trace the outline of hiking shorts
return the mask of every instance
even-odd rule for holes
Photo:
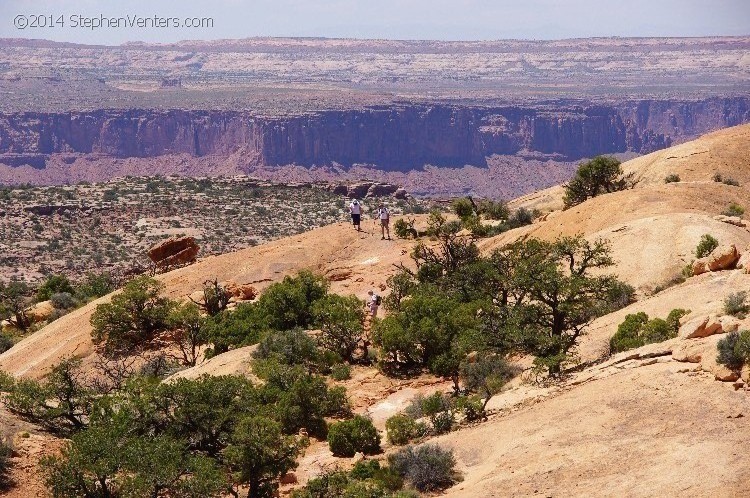
[[[386,227],[390,226],[389,225],[389,219],[387,218],[385,219],[381,219],[381,226]]]
[[[354,226],[360,225],[360,222],[361,214],[351,214],[352,222]]]

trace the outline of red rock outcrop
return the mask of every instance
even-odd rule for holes
[[[429,165],[442,166],[485,165],[489,155],[537,154],[571,160],[602,154],[628,151],[647,153],[719,128],[750,122],[750,98],[735,97],[688,101],[642,100],[609,105],[582,104],[567,101],[511,107],[462,106],[443,104],[401,104],[345,110],[328,110],[281,117],[256,116],[250,112],[170,110],[102,110],[60,113],[12,113],[0,115],[0,163],[16,166],[24,163],[24,157],[33,158],[34,167],[43,168],[45,155],[60,153],[97,153],[120,158],[177,154],[229,156],[241,152],[248,165],[279,165],[372,164],[387,171],[404,171]]]
[[[193,237],[182,237],[178,238],[174,237],[156,244],[149,249],[148,255],[152,262],[158,266],[165,267],[190,263],[195,261],[200,248],[196,243]]]

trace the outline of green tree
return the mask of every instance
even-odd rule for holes
[[[169,342],[178,350],[178,354],[173,355],[182,365],[194,367],[200,354],[200,348],[207,343],[205,328],[206,319],[201,315],[198,306],[192,303],[186,303],[184,304],[176,304],[170,312],[167,318],[168,328],[171,330]]]
[[[601,274],[601,270],[613,265],[608,245],[602,241],[590,243],[581,237],[566,237],[553,242],[546,242],[530,239],[513,247],[525,255],[523,260],[517,260],[518,266],[513,269],[512,285],[517,288],[519,299],[508,303],[507,320],[499,332],[511,334],[516,347],[536,356],[537,366],[546,368],[552,377],[561,374],[563,363],[569,360],[569,354],[576,345],[589,322],[612,308],[613,289],[623,285],[615,276]]]
[[[75,291],[75,296],[82,301],[86,301],[98,298],[108,294],[114,290],[116,286],[113,278],[109,273],[103,272],[105,273],[88,273],[82,282],[77,285]]]
[[[328,283],[323,277],[314,275],[311,271],[303,270],[295,277],[286,276],[283,281],[271,285],[263,292],[258,300],[258,305],[268,320],[270,327],[276,330],[286,330],[296,327],[308,328],[315,322],[312,310],[314,303],[327,295]]]
[[[30,379],[21,379],[15,383],[5,401],[9,410],[27,420],[34,422],[59,435],[67,435],[82,430],[87,426],[95,394],[87,384],[79,359],[66,359],[54,367],[46,378],[41,382]]]
[[[233,347],[256,344],[266,332],[271,330],[268,317],[256,303],[242,303],[233,310],[226,310],[208,319],[204,324],[203,332],[207,341],[212,344],[212,348],[206,351],[206,358],[230,351]]]
[[[169,316],[177,303],[159,295],[163,289],[163,284],[149,277],[137,277],[127,284],[120,293],[112,297],[112,302],[98,305],[91,317],[92,339],[95,344],[103,344],[105,354],[110,355],[126,354],[146,348],[161,333],[169,329]]]
[[[27,284],[22,281],[13,280],[6,284],[0,281],[0,319],[6,319],[15,327],[24,333],[31,325],[31,321],[26,310],[31,301],[28,297],[30,290]]]
[[[275,361],[284,365],[304,365],[309,372],[315,370],[321,362],[321,355],[317,346],[317,342],[302,329],[297,328],[287,331],[269,332],[259,344],[257,350],[253,353],[253,357],[258,359]]]
[[[227,309],[231,296],[226,287],[219,283],[217,279],[205,281],[202,291],[202,296],[200,301],[195,301],[191,298],[189,299],[209,316],[214,316]]]
[[[53,294],[62,293],[67,293],[72,295],[75,292],[73,287],[68,278],[64,275],[52,275],[47,278],[37,290],[36,299],[37,302],[46,301],[50,299]]]
[[[598,156],[588,162],[580,164],[574,177],[565,186],[564,204],[566,209],[572,207],[598,195],[624,190],[633,186],[632,174],[624,175],[620,161],[612,157]]]
[[[368,455],[372,454],[376,454],[380,452],[380,435],[370,419],[357,415],[354,418],[336,423],[331,426],[329,430],[327,439],[332,452],[335,456],[352,457],[355,453],[360,452]]]
[[[239,421],[232,435],[232,439],[224,454],[231,467],[236,473],[235,481],[248,486],[248,498],[272,497],[278,486],[278,478],[297,467],[296,459],[306,442],[293,436],[285,436],[278,422],[262,416],[246,416]]]
[[[471,350],[477,339],[479,321],[477,319],[478,303],[462,303],[449,297],[428,291],[424,289],[402,303],[400,312],[392,314],[374,324],[373,329],[374,342],[382,349],[386,356],[385,360],[388,364],[401,369],[416,366],[427,366],[435,374],[451,378],[457,386],[459,366],[463,356]]]
[[[312,311],[314,319],[321,329],[319,340],[321,346],[337,354],[346,361],[353,362],[358,343],[362,337],[364,331],[363,327],[364,317],[363,303],[355,296],[343,296],[331,294],[315,302]]]

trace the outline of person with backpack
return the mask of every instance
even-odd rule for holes
[[[378,211],[378,216],[380,220],[381,224],[381,234],[382,232],[381,240],[385,240],[387,235],[387,239],[391,241],[389,226],[389,212],[387,207],[382,203],[380,203]]]
[[[356,198],[352,200],[349,206],[352,222],[357,231],[361,231],[360,225],[361,219],[361,206]]]
[[[375,318],[377,314],[378,309],[382,302],[381,296],[377,294],[371,289],[368,293],[368,299],[367,304],[371,317],[371,318]]]

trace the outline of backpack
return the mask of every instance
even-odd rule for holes
[[[374,301],[377,306],[380,306],[382,301],[382,300],[381,296],[376,294],[374,297]]]

